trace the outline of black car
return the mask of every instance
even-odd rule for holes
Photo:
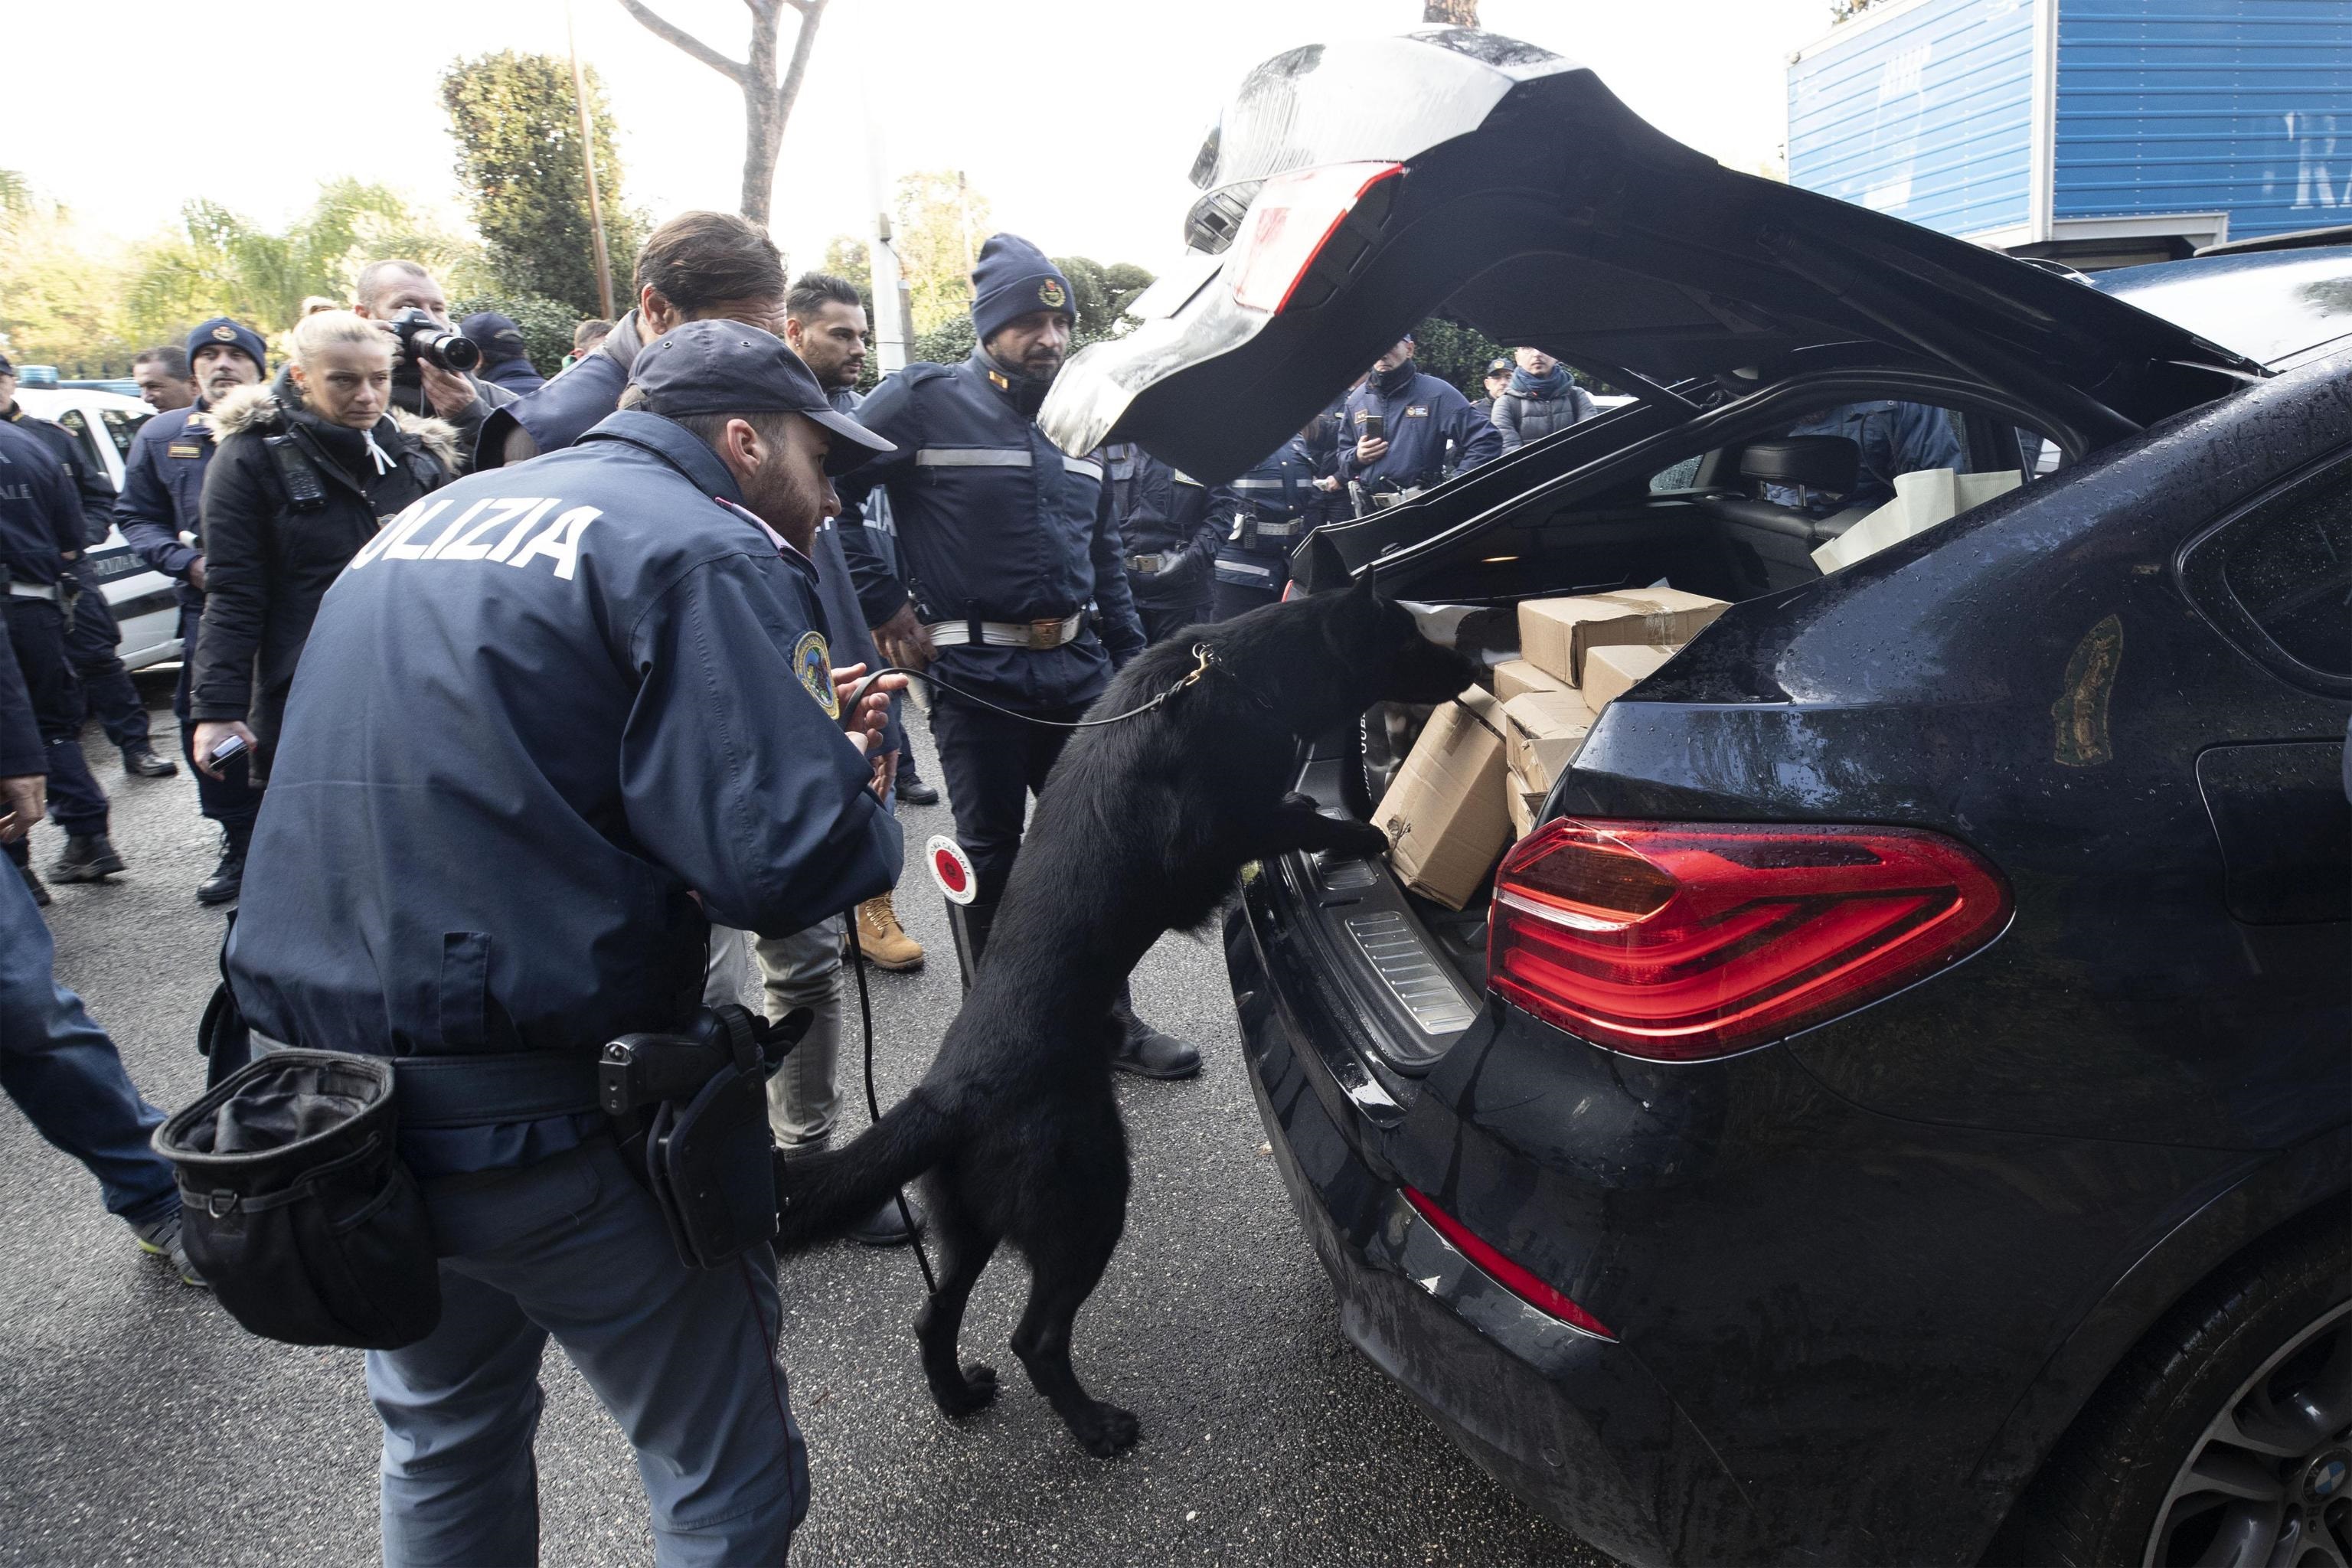
[[[1490,660],[1512,656],[1519,599],[1664,584],[1736,603],[1662,668],[1606,710],[1488,888],[1458,912],[1411,894],[1383,863],[1293,856],[1249,868],[1226,943],[1251,1074],[1283,1173],[1338,1292],[1346,1333],[1533,1507],[1629,1563],[2336,1563],[2352,1561],[2352,820],[2343,767],[2352,690],[2352,250],[2215,258],[2087,280],[1717,165],[1640,122],[1586,69],[1491,34],[1445,30],[1293,51],[1251,74],[1200,155],[1186,258],[1139,307],[1140,328],[1072,360],[1044,414],[1066,450],[1131,437],[1193,474],[1230,475],[1279,443],[1415,321],[1436,310],[1594,374],[1636,400],[1373,516],[1312,535],[1293,563],[1307,592],[1369,572]],[[1813,552],[1855,521],[1809,500],[1852,490],[1874,455],[1822,425],[1884,405],[1937,416],[1948,468],[2018,476],[2009,492],[1826,575]],[[1298,788],[1368,820],[1411,714],[1379,712],[1302,748]]]

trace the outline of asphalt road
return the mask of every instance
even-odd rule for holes
[[[1026,1282],[1016,1258],[1001,1256],[974,1295],[963,1344],[1012,1376],[1000,1405],[961,1428],[938,1416],[922,1386],[908,1327],[921,1293],[912,1258],[840,1245],[785,1261],[783,1355],[811,1454],[815,1498],[796,1555],[805,1564],[1605,1564],[1605,1560],[1543,1524],[1454,1450],[1413,1404],[1345,1343],[1326,1282],[1282,1192],[1245,1080],[1221,956],[1213,946],[1171,937],[1136,974],[1138,1003],[1150,1018],[1203,1046],[1209,1067],[1192,1083],[1123,1087],[1137,1171],[1128,1234],[1104,1283],[1078,1321],[1077,1365],[1099,1393],[1139,1412],[1145,1436],[1125,1459],[1102,1464],[1075,1447],[1005,1349]],[[20,1116],[0,1112],[0,1556],[7,1564],[374,1563],[376,1430],[356,1352],[299,1350],[257,1340],[134,1247],[80,1167],[41,1142]],[[169,1110],[202,1090],[193,1034],[215,978],[221,920],[192,899],[217,850],[189,780],[129,781],[103,744],[90,746],[91,763],[114,797],[114,837],[131,870],[104,887],[59,889],[50,912],[62,982],[83,994],[149,1098]],[[551,1353],[539,1447],[544,1563],[615,1565],[650,1561],[646,1511],[628,1448],[569,1363]],[[876,975],[879,1081],[886,1104],[919,1075],[959,997],[940,900],[910,880],[900,912],[936,961],[917,976]],[[163,754],[177,754],[165,671],[142,675]],[[907,812],[909,841],[951,826],[945,806]],[[37,865],[53,858],[60,839],[48,826],[36,831]]]

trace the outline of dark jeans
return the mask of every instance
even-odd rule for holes
[[[977,902],[990,906],[999,901],[1022,840],[1028,796],[1041,789],[1070,731],[1034,724],[983,709],[943,689],[937,692],[930,716],[931,731],[948,787],[959,841],[973,863],[978,887]],[[1067,721],[1083,717],[1082,705],[1037,710],[1036,718]]]
[[[1210,620],[1210,595],[1204,592],[1199,598],[1162,606],[1138,604],[1137,607],[1148,644],[1154,645],[1173,638],[1183,627]]]
[[[164,1113],[144,1101],[131,1083],[113,1043],[91,1019],[79,997],[55,983],[53,942],[21,878],[0,872],[0,1086],[48,1142],[81,1162],[99,1180],[108,1210],[135,1225],[161,1217],[179,1205],[173,1168],[149,1146]]]
[[[121,633],[85,556],[73,566],[82,588],[72,624],[66,633],[67,657],[75,671],[87,709],[97,716],[110,743],[121,749],[150,746],[151,735],[146,710],[119,654]]]
[[[60,606],[49,601],[11,596],[6,601],[5,616],[10,641],[26,684],[40,737],[45,743],[49,767],[47,784],[49,815],[60,828],[73,837],[104,834],[108,828],[108,799],[88,767],[77,735],[84,718],[79,690],[66,651],[64,619]]]
[[[182,752],[196,782],[201,816],[218,824],[232,838],[241,842],[249,838],[263,793],[250,784],[248,773],[249,756],[241,755],[231,760],[223,770],[226,777],[217,781],[195,765],[193,749],[194,724],[190,719],[193,658],[200,617],[198,611],[183,607],[180,628],[184,649],[179,679],[173,697],[173,710],[179,721]]]

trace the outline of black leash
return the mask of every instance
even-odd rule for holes
[[[889,665],[862,677],[839,705],[844,715],[853,714],[878,679],[896,674],[924,681],[936,690],[944,689],[972,704],[1037,726],[1070,730],[1100,727],[1130,720],[1159,709],[1183,689],[1198,682],[1220,663],[1213,647],[1204,641],[1192,646],[1197,664],[1167,690],[1129,710],[1102,718],[1067,721],[1047,720],[998,705],[922,670]]]
[[[850,961],[856,973],[864,1040],[864,1088],[871,1122],[878,1123],[881,1115],[874,1079],[874,1033],[872,1026],[869,994],[857,925],[858,912],[855,908],[846,912],[845,924]],[[892,1194],[930,1297],[938,1296],[937,1280],[902,1187]]]

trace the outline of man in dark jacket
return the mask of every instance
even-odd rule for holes
[[[1492,422],[1494,407],[1498,398],[1508,389],[1514,367],[1508,358],[1497,358],[1491,361],[1483,379],[1484,395],[1479,398],[1472,400],[1471,408],[1477,418]]]
[[[84,543],[80,501],[67,468],[43,439],[14,424],[0,421],[0,569],[7,578],[0,610],[48,758],[47,776],[52,815],[68,836],[65,849],[49,869],[50,879],[63,882],[99,881],[125,868],[108,838],[108,800],[88,769],[78,737],[83,716],[66,648],[66,605],[72,561]],[[37,902],[48,901],[30,864],[27,845],[21,838],[6,845],[6,853]]]
[[[656,227],[638,253],[635,274],[635,305],[572,369],[486,418],[473,449],[476,467],[488,468],[568,447],[615,407],[639,353],[673,328],[691,321],[730,319],[773,330],[781,326],[785,293],[780,254],[765,232],[734,214],[699,211],[679,215]]]
[[[1279,600],[1288,581],[1291,555],[1306,534],[1329,519],[1332,498],[1317,485],[1318,463],[1309,444],[1318,427],[1312,425],[1218,493],[1217,520],[1229,525],[1215,563],[1214,618],[1221,620]]]
[[[433,416],[446,421],[457,433],[460,454],[471,454],[483,424],[496,409],[516,401],[518,394],[490,379],[419,361],[401,365],[394,375],[394,404],[396,409],[420,416]],[[362,268],[355,281],[353,311],[364,318],[389,322],[409,310],[418,310],[442,330],[455,331],[442,287],[423,264],[401,258],[371,261]]]
[[[659,1563],[782,1563],[807,1503],[807,1467],[774,1349],[781,1321],[773,1257],[762,1246],[708,1271],[682,1264],[656,1204],[623,1163],[597,1110],[594,1063],[604,1043],[627,1032],[677,1030],[696,1013],[712,921],[761,932],[796,931],[887,886],[901,847],[863,755],[887,704],[870,697],[845,736],[805,548],[830,500],[826,474],[884,445],[837,415],[781,341],[730,321],[687,327],[635,368],[642,407],[612,415],[575,446],[524,466],[474,475],[415,504],[380,532],[330,590],[305,654],[225,967],[258,1049],[308,1045],[396,1058],[400,1153],[420,1184],[440,1252],[442,1319],[423,1342],[367,1356],[369,1393],[384,1426],[381,1518],[387,1563],[526,1563],[537,1561],[537,1371],[551,1333],[638,1449]],[[511,1119],[481,1124],[488,1091]]]
[[[523,335],[514,321],[500,312],[482,311],[465,317],[458,326],[461,333],[478,346],[483,356],[478,370],[479,379],[498,384],[520,396],[534,391],[546,382],[529,360]]]
[[[1130,443],[1122,442],[1103,449],[1113,495],[1114,515],[1125,550],[1128,578],[1149,643],[1165,641],[1183,627],[1209,619],[1217,547],[1223,531],[1207,488]]]
[[[155,415],[142,426],[132,444],[114,518],[131,549],[149,568],[176,580],[182,664],[172,703],[180,724],[182,753],[194,768],[193,721],[189,717],[191,681],[205,598],[205,571],[200,507],[204,479],[216,448],[209,410],[241,386],[255,384],[266,374],[266,345],[257,331],[225,316],[199,323],[188,335],[185,353],[200,393],[194,405]],[[196,889],[199,902],[221,905],[237,898],[259,796],[248,780],[248,759],[238,758],[215,773],[195,769],[200,812],[221,830],[222,851],[216,867]]]
[[[121,755],[125,773],[141,777],[164,777],[177,773],[177,766],[154,756],[146,710],[119,655],[121,633],[98,578],[90,572],[89,550],[104,542],[111,527],[118,491],[107,475],[89,461],[79,441],[60,425],[28,415],[16,400],[16,379],[11,362],[0,354],[0,417],[39,437],[69,469],[80,498],[83,547],[71,563],[79,591],[67,634],[67,650],[85,706],[99,717],[104,732]]]
[[[90,1018],[79,997],[56,983],[53,942],[27,887],[0,873],[0,1085],[47,1142],[82,1162],[100,1183],[107,1208],[129,1224],[143,1250],[167,1258],[185,1283],[203,1283],[181,1247],[179,1193],[173,1169],[149,1144],[163,1113],[143,1100],[127,1077],[114,1044]],[[47,752],[9,638],[0,637],[0,844],[18,845],[44,813]]]
[[[1416,369],[1413,340],[1407,335],[1376,362],[1370,374],[1343,404],[1338,478],[1356,498],[1359,515],[1495,458],[1502,450],[1500,432],[1474,417],[1467,399],[1453,386]]]
[[[1108,684],[1113,670],[1144,647],[1102,463],[1064,456],[1035,425],[1035,416],[1066,354],[1074,321],[1068,280],[1028,241],[1003,233],[986,241],[973,275],[972,321],[979,346],[961,365],[913,364],[883,383],[861,407],[859,418],[899,447],[893,456],[857,473],[843,488],[842,531],[869,624],[893,664],[938,673],[930,721],[961,841],[977,873],[977,900],[949,908],[967,981],[983,949],[1021,838],[1029,795],[1042,788],[1069,730]],[[1116,1065],[1150,1077],[1185,1077],[1199,1070],[1197,1050],[1145,1025],[1124,1000],[1118,1010],[1125,1042]],[[866,539],[860,504],[877,489],[887,491],[898,534],[895,563]]]

